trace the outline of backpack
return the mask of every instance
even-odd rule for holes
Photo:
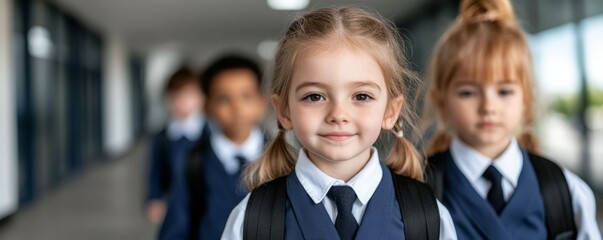
[[[167,129],[163,129],[159,132],[158,136],[158,146],[157,144],[158,151],[158,155],[160,174],[159,174],[161,190],[164,193],[169,191],[171,187],[172,177],[172,173],[170,163],[170,141],[167,135]]]
[[[202,153],[209,147],[210,132],[209,127],[206,122],[203,128],[200,138],[195,146],[188,153],[186,157],[185,168],[185,174],[189,196],[190,211],[189,226],[190,231],[188,236],[190,240],[195,240],[199,239],[199,228],[202,216],[204,215],[207,207],[207,203],[205,195],[206,189],[205,180],[203,176],[204,167],[204,163],[201,157]]]
[[[252,191],[246,210],[243,227],[243,239],[248,240],[279,240],[284,239],[285,233],[285,221],[287,194],[287,175],[276,179],[263,185]],[[425,239],[434,240],[439,239],[440,231],[440,221],[439,212],[436,199],[430,187],[426,184],[407,177],[398,175],[392,172],[395,192],[399,205],[405,228],[405,239]]]
[[[568,185],[562,170],[557,164],[543,157],[531,153],[527,153],[530,161],[534,168],[538,181],[540,190],[544,203],[546,227],[549,239],[576,239],[577,233],[573,213],[572,203]],[[442,200],[444,195],[443,182],[444,174],[443,170],[447,152],[446,151],[435,154],[428,158],[427,177],[427,181],[434,191],[437,198]]]

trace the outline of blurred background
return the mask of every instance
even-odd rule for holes
[[[166,78],[184,62],[199,69],[218,54],[229,51],[243,52],[263,61],[266,66],[272,57],[276,42],[300,10],[343,4],[356,4],[372,8],[396,24],[407,42],[411,60],[419,73],[424,70],[434,44],[457,13],[458,0],[373,0],[369,1],[319,0],[168,0],[0,0],[0,239],[153,239],[157,228],[145,220],[143,208],[150,133],[159,130],[168,119],[161,92]],[[591,185],[600,204],[603,191],[603,122],[603,0],[513,0],[515,10],[529,37],[533,53],[540,108],[537,132],[542,142],[544,154],[575,172]]]

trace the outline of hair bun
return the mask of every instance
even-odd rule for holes
[[[507,25],[513,25],[516,23],[515,18],[511,4],[509,0],[462,0],[460,7],[460,14],[461,22],[468,24],[483,22],[498,22]]]

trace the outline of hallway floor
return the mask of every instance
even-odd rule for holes
[[[90,166],[81,173],[71,177],[56,190],[50,191],[33,204],[23,208],[0,227],[0,240],[36,240],[40,239],[49,240],[79,239],[94,240],[121,239],[154,239],[155,227],[146,220],[143,210],[144,184],[146,165],[146,141],[138,143],[128,154],[121,158]]]

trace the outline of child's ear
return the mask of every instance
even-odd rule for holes
[[[281,112],[281,108],[280,107],[282,103],[280,99],[279,95],[273,94],[271,98],[272,105],[275,111],[275,113],[282,127],[287,130],[292,129],[292,124],[291,120],[288,115],[288,113]]]
[[[390,104],[386,110],[382,124],[382,128],[386,130],[390,130],[394,127],[397,122],[399,118],[400,112],[403,106],[404,100],[402,96],[390,100]]]

